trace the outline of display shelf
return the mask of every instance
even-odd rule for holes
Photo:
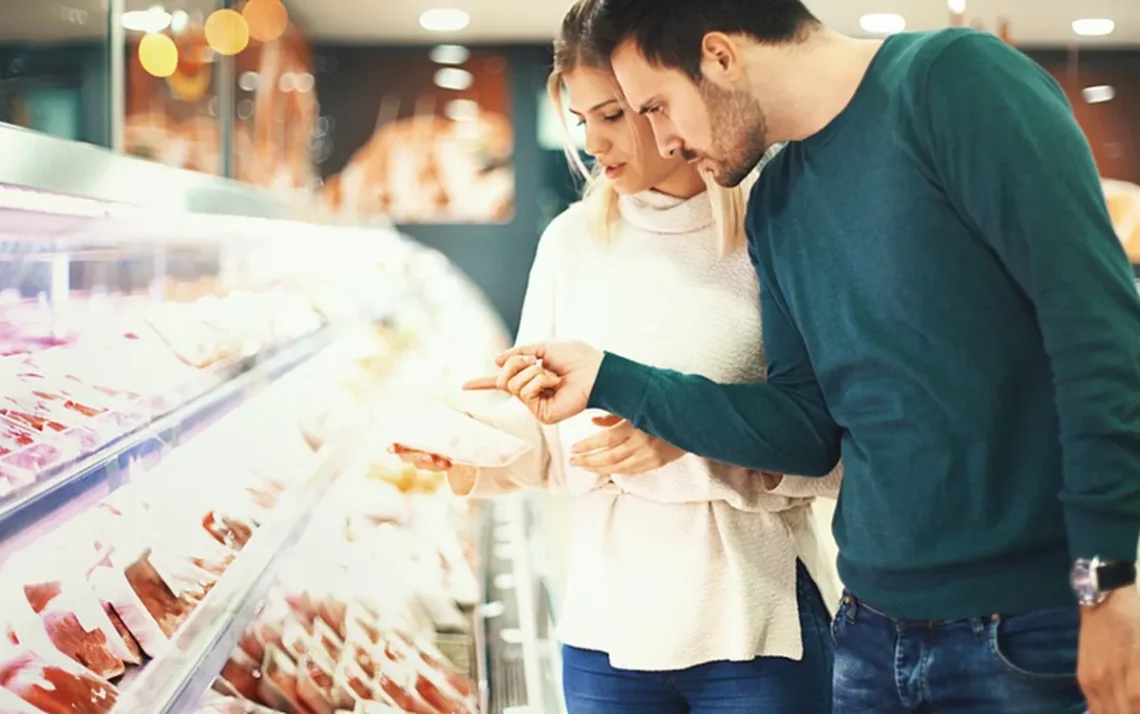
[[[476,546],[483,577],[479,579],[480,593],[479,602],[474,609],[472,617],[475,658],[475,679],[479,692],[479,712],[485,713],[490,711],[490,696],[488,636],[487,603],[491,585],[488,581],[488,564],[492,555],[490,546],[493,541],[492,521],[488,514],[489,508],[485,506],[479,510],[481,515],[476,536]]]
[[[484,711],[490,714],[556,712],[561,710],[559,691],[553,687],[543,652],[546,642],[539,635],[537,582],[532,569],[526,540],[524,502],[518,498],[508,498],[494,504],[491,520],[488,558],[485,572],[487,580],[486,629],[487,674],[489,685],[489,701]]]
[[[113,713],[171,714],[194,711],[235,647],[243,631],[257,613],[268,589],[274,583],[278,566],[309,525],[319,503],[338,476],[351,464],[363,440],[356,434],[336,438],[322,449],[320,465],[311,477],[285,495],[274,510],[272,519],[258,528],[216,587],[212,589],[171,641],[165,653],[151,661],[122,688],[124,692]]]
[[[205,427],[304,363],[350,329],[350,324],[334,323],[285,345],[231,362],[211,371],[214,387],[173,410],[134,430],[119,436],[94,451],[66,464],[50,467],[39,475],[37,481],[0,503],[0,562],[36,538],[47,529],[64,519],[75,516],[89,505],[130,482],[133,474],[155,462],[171,449],[186,442]]]

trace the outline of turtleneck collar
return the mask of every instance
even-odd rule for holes
[[[666,234],[679,234],[695,232],[709,227],[715,222],[708,192],[704,191],[692,198],[682,199],[651,190],[647,190],[633,195],[619,197],[619,210],[622,218],[636,228],[653,233]]]

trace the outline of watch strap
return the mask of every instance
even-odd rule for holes
[[[1098,566],[1096,574],[1096,581],[1099,591],[1105,593],[1113,591],[1136,584],[1137,578],[1137,566],[1135,562],[1125,561],[1101,561]]]

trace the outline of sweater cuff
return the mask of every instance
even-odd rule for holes
[[[1074,559],[1089,559],[1099,556],[1102,560],[1121,561],[1136,561],[1140,536],[1140,523],[1133,517],[1122,517],[1118,515],[1072,506],[1066,508],[1066,522],[1071,553]]]
[[[601,410],[634,422],[644,400],[652,375],[653,369],[614,354],[605,352],[588,401],[588,408]]]

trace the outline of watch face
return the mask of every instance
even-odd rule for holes
[[[1072,589],[1076,598],[1081,605],[1090,606],[1096,605],[1103,599],[1098,587],[1094,565],[1091,561],[1084,560],[1077,560],[1073,566],[1070,578]]]

